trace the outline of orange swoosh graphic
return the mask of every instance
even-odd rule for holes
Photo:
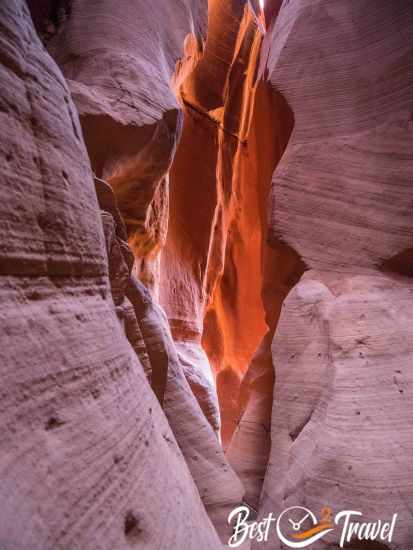
[[[292,537],[296,539],[305,539],[319,532],[332,527],[334,526],[329,522],[324,522],[318,524],[312,528],[308,530],[298,534],[293,534]]]

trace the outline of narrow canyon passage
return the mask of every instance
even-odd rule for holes
[[[223,550],[277,550],[309,546],[315,550],[413,550],[413,375],[411,367],[413,352],[413,152],[413,7],[408,0],[122,0],[4,0],[0,2],[0,364],[0,550]],[[337,519],[345,510],[360,511],[360,526],[349,529]],[[379,521],[388,527],[374,537],[361,536]]]

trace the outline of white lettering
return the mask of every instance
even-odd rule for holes
[[[343,518],[345,518],[340,541],[340,547],[343,548],[346,540],[347,531],[348,531],[350,524],[350,516],[354,515],[361,516],[362,514],[361,512],[357,511],[350,510],[346,510],[338,513],[335,518],[335,524],[338,525],[339,521]],[[351,539],[351,534],[350,533],[350,538],[347,538],[347,542]]]
[[[335,518],[335,524],[337,525],[342,518],[344,521],[340,541],[340,547],[343,548],[346,542],[350,542],[353,536],[357,537],[360,540],[374,540],[378,539],[392,541],[392,539],[398,514],[394,514],[391,522],[383,522],[381,519],[376,522],[364,523],[354,522],[350,521],[352,516],[361,516],[362,512],[351,510],[347,510],[338,513]]]
[[[228,523],[231,523],[234,517],[238,516],[237,521],[234,527],[234,533],[230,538],[228,544],[231,547],[238,547],[244,542],[248,535],[248,531],[249,527],[247,523],[247,520],[249,516],[249,508],[245,506],[240,506],[233,510],[230,514],[228,518]]]
[[[260,521],[248,522],[250,511],[248,507],[244,506],[240,506],[233,510],[228,517],[228,523],[232,523],[233,519],[237,518],[234,528],[234,531],[229,540],[228,545],[233,548],[240,546],[246,539],[255,539],[259,542],[267,541],[271,524],[276,520],[275,516],[271,513]]]

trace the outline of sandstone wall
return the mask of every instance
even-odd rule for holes
[[[220,548],[219,540],[206,514],[185,461],[167,421],[145,377],[142,366],[125,337],[109,289],[108,268],[103,231],[91,173],[78,116],[64,78],[37,38],[25,2],[7,1],[0,4],[0,114],[3,136],[0,144],[2,232],[0,255],[2,308],[1,313],[1,357],[2,383],[0,404],[2,431],[0,442],[0,547],[7,550],[72,548],[115,549],[130,548]]]
[[[218,378],[218,392],[222,397],[220,405],[224,423],[221,432],[226,445],[235,427],[237,412],[237,395],[241,378],[250,358],[266,329],[264,309],[261,302],[262,244],[262,220],[260,202],[264,193],[255,183],[254,162],[250,157],[248,138],[256,86],[256,72],[262,31],[248,2],[226,2],[212,0],[209,10],[208,37],[202,59],[180,88],[180,97],[184,107],[184,124],[183,133],[171,171],[171,204],[168,236],[162,258],[161,300],[170,321],[173,335],[183,349],[192,349],[192,357],[188,354],[186,364],[193,369],[197,352],[205,357],[198,384],[201,389],[210,387],[212,403],[215,391],[211,385],[207,355]],[[230,381],[224,398],[225,377]],[[215,417],[210,413],[211,423],[217,428]],[[213,403],[208,408],[213,411]]]
[[[283,307],[272,347],[276,376],[271,434],[272,442],[269,465],[261,498],[261,514],[280,511],[291,505],[305,505],[317,514],[327,504],[336,512],[347,509],[362,510],[366,522],[389,518],[397,511],[399,518],[393,542],[384,548],[412,548],[411,511],[413,496],[411,461],[413,412],[409,395],[411,383],[411,325],[412,299],[411,268],[413,236],[411,179],[413,174],[411,118],[412,114],[412,5],[408,2],[389,3],[365,0],[355,2],[290,0],[284,3],[264,43],[260,68],[277,93],[282,93],[293,111],[295,124],[291,138],[273,178],[270,218],[270,241],[275,245],[283,240],[311,268],[289,294]],[[278,549],[280,543],[273,539],[264,547]],[[334,532],[328,542],[336,548],[338,533]],[[315,548],[327,547],[319,541]]]
[[[137,260],[135,271],[148,287],[157,292],[159,261],[158,254],[166,236],[168,220],[168,173],[181,131],[182,117],[174,90],[196,64],[202,52],[207,26],[207,0],[181,0],[172,3],[161,0],[150,1],[72,0],[61,21],[45,39],[48,49],[57,62],[67,80],[80,116],[80,120],[92,167],[97,176],[106,179],[114,188],[120,209],[127,226],[129,240]],[[51,24],[46,18],[39,22],[39,29]]]
[[[138,283],[123,291],[123,298],[133,301],[136,319],[128,306],[123,314],[127,336],[144,365],[158,397],[165,394],[165,410],[210,515],[221,534],[227,531],[226,517],[229,510],[242,499],[243,489],[226,462],[218,441],[220,418],[214,380],[207,357],[201,348],[184,342],[172,342],[167,322],[156,304],[160,283],[159,255],[165,241],[169,214],[168,173],[181,132],[182,114],[178,100],[180,87],[201,57],[206,30],[207,2],[186,0],[170,4],[163,2],[112,2],[106,1],[86,2],[75,0],[55,27],[53,34],[43,35],[48,49],[60,66],[67,80],[80,115],[80,120],[93,170],[97,176],[107,181],[113,189],[117,213],[109,212],[125,223],[126,235],[114,240],[112,290],[130,276],[127,269],[118,269],[123,263],[116,248],[124,249],[127,239],[135,258],[133,273],[152,291],[152,296]],[[51,23],[44,14],[37,22],[39,31]],[[198,433],[200,439],[189,442],[189,426]],[[202,410],[188,391],[182,376],[186,377]],[[213,428],[205,425],[201,409]],[[170,381],[166,395],[164,389],[166,379]]]
[[[118,0],[27,0],[33,21],[23,0],[0,3],[0,193],[1,226],[0,255],[1,332],[0,549],[217,549],[231,534],[227,514],[244,500],[261,517],[303,504],[319,515],[322,508],[361,510],[367,522],[399,515],[393,544],[379,546],[381,550],[411,549],[413,407],[411,403],[413,226],[412,157],[413,8],[407,0],[267,0],[263,13],[257,0]],[[338,530],[313,547],[337,549]],[[254,550],[282,548],[273,535],[267,543],[252,544]]]

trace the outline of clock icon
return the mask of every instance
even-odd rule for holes
[[[279,516],[277,520],[276,527],[277,534],[280,540],[289,548],[305,548],[334,529],[331,521],[332,510],[327,507],[323,508],[321,521],[319,523],[316,516],[309,508],[301,506],[292,506],[283,511]]]

